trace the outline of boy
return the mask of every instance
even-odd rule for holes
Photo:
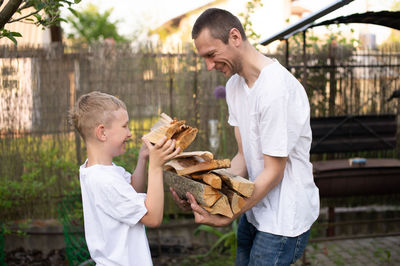
[[[125,104],[114,96],[99,92],[91,92],[80,97],[74,108],[70,112],[70,120],[83,138],[86,145],[88,158],[80,168],[80,179],[84,217],[85,237],[91,257],[98,265],[153,265],[144,226],[156,227],[162,223],[164,199],[163,179],[162,168],[163,164],[179,153],[179,148],[175,149],[175,141],[164,139],[154,145],[143,139],[144,143],[140,151],[136,169],[132,175],[123,168],[112,163],[113,157],[123,154],[125,150],[125,144],[132,135],[129,129],[129,119]],[[143,193],[145,185],[146,163],[149,156],[149,164],[147,194]]]

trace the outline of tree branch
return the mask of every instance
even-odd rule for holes
[[[10,0],[4,7],[0,12],[0,29],[3,28],[4,28],[5,24],[9,21],[15,12],[17,11],[23,0]]]
[[[41,11],[36,10],[36,11],[22,17],[21,17],[8,21],[8,23],[11,23],[23,20],[24,19],[40,12]]]

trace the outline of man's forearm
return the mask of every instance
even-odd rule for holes
[[[226,170],[231,173],[242,177],[247,178],[248,175],[246,166],[243,154],[239,153],[237,153],[233,158],[231,161],[231,167]]]
[[[237,217],[253,207],[261,200],[275,187],[282,181],[283,177],[284,168],[286,163],[286,158],[275,158],[273,162],[267,163],[264,168],[261,172],[256,178],[254,182],[255,186],[252,196],[246,199],[246,203],[243,207]]]

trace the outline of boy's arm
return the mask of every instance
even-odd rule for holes
[[[139,152],[139,158],[134,172],[131,177],[131,184],[134,188],[136,192],[140,193],[144,193],[145,191],[145,185],[147,170],[146,172],[147,163],[149,156],[149,152],[146,145],[144,144],[143,144]]]
[[[163,167],[164,163],[176,156],[180,151],[179,146],[174,152],[176,140],[166,140],[166,137],[165,137],[156,144],[152,145],[148,140],[143,139],[143,140],[149,151],[150,156],[149,165],[149,169],[147,190],[147,194],[145,204],[147,212],[140,221],[145,225],[151,227],[155,227],[160,225],[163,217],[164,199],[163,174]]]

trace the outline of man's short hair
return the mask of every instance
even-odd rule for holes
[[[204,11],[197,19],[193,27],[192,32],[192,39],[196,39],[199,35],[203,29],[208,28],[213,38],[221,40],[223,43],[227,44],[229,39],[229,33],[232,28],[236,28],[240,33],[243,40],[247,39],[242,25],[239,19],[228,11],[221,9],[215,8],[211,8]]]
[[[69,115],[69,121],[75,128],[80,134],[85,141],[92,134],[93,130],[100,124],[109,125],[114,117],[112,112],[122,108],[126,110],[126,105],[120,100],[114,96],[105,93],[94,91],[83,95],[79,98],[74,107],[70,110]]]

